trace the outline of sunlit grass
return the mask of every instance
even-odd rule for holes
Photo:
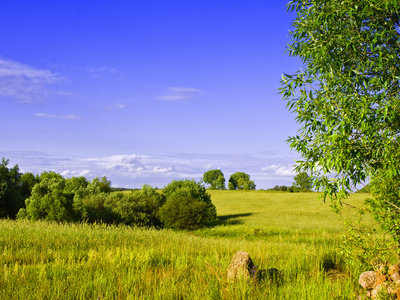
[[[336,252],[343,230],[343,219],[329,210],[328,204],[321,203],[313,193],[303,194],[218,191],[211,191],[212,198],[222,221],[214,227],[201,229],[193,232],[177,232],[169,230],[159,230],[84,224],[61,224],[40,222],[0,220],[0,266],[4,269],[0,274],[0,299],[354,299],[358,288],[357,281],[354,274],[344,268]],[[229,284],[226,279],[226,270],[235,252],[243,250],[249,253],[256,265],[263,269],[275,267],[284,273],[284,283],[280,286],[267,283],[255,284],[251,283]],[[363,195],[355,195],[351,202],[362,204]],[[330,268],[321,267],[328,261]]]

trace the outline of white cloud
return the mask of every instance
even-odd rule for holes
[[[42,70],[17,62],[9,60],[0,59],[0,97],[8,97],[17,99],[24,102],[30,102],[41,99],[47,96],[50,91],[46,87],[50,85],[61,81],[62,79],[59,75],[47,70]]]
[[[85,177],[89,175],[90,173],[90,171],[88,170],[79,171],[75,170],[65,170],[60,173],[63,177],[81,177],[81,176]]]
[[[261,168],[261,171],[270,173],[271,175],[275,175],[284,177],[289,176],[295,176],[296,174],[294,170],[293,171],[293,166],[287,166],[279,164],[271,164],[273,165],[266,166]]]
[[[261,168],[261,171],[274,171],[281,167],[281,165],[274,165],[276,164],[264,167]]]
[[[40,117],[50,118],[67,119],[75,119],[79,118],[78,116],[74,115],[57,115],[41,113],[36,113],[35,116]]]
[[[200,89],[181,87],[170,87],[166,89],[168,90],[167,94],[159,97],[157,98],[164,101],[177,102],[186,101],[194,99],[197,95],[201,93]]]
[[[129,154],[131,155],[125,154],[127,155],[117,155],[106,157],[88,159],[93,161],[102,168],[107,170],[128,173],[133,176],[142,175],[154,174],[167,173],[174,172],[174,168],[170,166],[162,166],[158,165],[158,160],[149,156],[143,155]]]

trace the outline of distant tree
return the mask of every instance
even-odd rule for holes
[[[242,189],[251,190],[255,190],[256,186],[254,182],[255,181],[250,180],[250,176],[247,174],[243,172],[236,172],[230,176],[228,187],[231,190]]]
[[[289,187],[288,187],[284,185],[280,186],[277,185],[272,188],[268,190],[279,191],[288,191]]]
[[[97,177],[96,177],[87,185],[87,189],[90,194],[106,193],[110,193],[111,191],[111,182],[107,180],[107,179],[104,175],[101,179],[101,180]]]
[[[304,192],[311,191],[312,187],[312,178],[305,172],[299,172],[294,178],[295,182],[293,184],[294,188],[295,187],[301,188],[299,189]]]
[[[225,179],[223,174],[221,170],[217,169],[213,169],[215,170],[210,170],[204,173],[203,177],[203,181],[208,184],[210,184],[210,189],[225,189]]]
[[[11,218],[15,218],[16,214],[18,213],[19,209],[24,207],[24,198],[22,194],[21,187],[22,186],[21,179],[21,174],[18,165],[16,165],[12,168],[8,168],[9,160],[3,158],[0,167],[0,218],[8,217]]]

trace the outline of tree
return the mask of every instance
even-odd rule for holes
[[[250,180],[250,175],[247,174],[243,172],[237,172],[233,174],[232,174],[229,179],[228,188],[231,190],[242,189],[251,190],[255,190],[256,186],[254,182]]]
[[[31,195],[31,193],[35,184],[39,182],[39,178],[37,174],[36,176],[33,174],[28,172],[23,174],[22,174],[20,178],[21,180],[21,190],[24,200],[30,197]]]
[[[73,207],[73,200],[74,194],[65,190],[66,180],[60,174],[53,172],[42,172],[39,177],[40,182],[33,187],[31,196],[26,201],[26,210],[22,209],[18,214],[18,217],[26,217],[35,220],[43,219],[55,221],[73,221],[78,219]]]
[[[301,191],[306,192],[311,190],[312,186],[312,178],[305,172],[300,172],[294,177],[294,181],[293,186],[296,187],[300,188]]]
[[[8,217],[11,218],[15,218],[16,214],[18,213],[19,209],[24,207],[24,200],[21,189],[21,174],[18,165],[15,165],[12,169],[8,168],[9,161],[2,157],[2,162],[0,165],[0,218]]]
[[[392,185],[400,180],[400,153],[399,149],[400,123],[400,18],[398,1],[366,0],[328,0],[324,1],[310,0],[296,0],[289,3],[288,9],[297,13],[297,17],[293,23],[294,29],[290,34],[292,40],[287,50],[291,56],[300,58],[303,63],[301,70],[291,75],[283,75],[281,92],[288,103],[288,109],[296,114],[296,120],[302,125],[299,135],[289,138],[290,146],[300,153],[303,159],[296,163],[296,171],[311,173],[315,188],[324,191],[324,197],[330,196],[335,208],[339,209],[343,199],[347,197],[351,187],[369,180],[380,185],[384,184],[386,193],[393,193],[397,189]],[[384,225],[392,226],[395,218],[380,219],[378,214],[388,211],[399,213],[399,197],[382,197],[380,192],[378,197],[374,197],[374,216]],[[394,238],[400,240],[398,233]]]
[[[215,221],[217,217],[216,209],[211,200],[211,196],[207,192],[204,186],[193,180],[174,180],[163,189],[163,193],[166,198],[165,204],[160,208],[159,213],[160,220],[164,223],[166,227],[181,229],[194,229],[202,226],[211,221]]]
[[[118,213],[125,224],[130,225],[153,227],[158,227],[162,225],[157,215],[160,208],[165,202],[165,197],[159,193],[152,187],[146,184],[139,190],[134,190],[129,193],[113,193],[109,196],[113,195],[118,196],[118,201],[115,202],[115,208],[112,209]]]
[[[215,170],[210,170],[205,172],[203,176],[203,181],[208,184],[210,184],[210,189],[225,189],[225,179],[223,174],[221,170],[217,169],[213,169]]]

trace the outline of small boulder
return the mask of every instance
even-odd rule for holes
[[[388,287],[389,283],[388,282],[384,282],[374,288],[371,293],[371,298],[374,299],[378,300],[383,297],[384,298],[388,296],[386,295],[389,295]]]
[[[398,264],[394,264],[390,266],[389,267],[388,274],[391,275],[397,273],[399,273],[400,269],[400,266]]]
[[[376,282],[377,282],[378,277],[376,273],[372,271],[368,271],[363,273],[362,273],[359,278],[359,282],[362,287],[367,290],[375,288],[377,286]]]
[[[400,273],[398,272],[391,274],[390,277],[394,282],[398,282],[396,281],[400,280]]]
[[[237,279],[250,279],[251,277],[251,269],[252,271],[254,269],[254,265],[252,260],[251,259],[249,254],[243,251],[239,251],[234,255],[232,260],[228,268],[227,273],[228,281],[233,281]]]

